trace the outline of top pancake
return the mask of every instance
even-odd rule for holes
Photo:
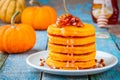
[[[67,37],[81,37],[86,36],[95,35],[95,29],[93,25],[84,23],[84,26],[80,27],[70,26],[65,26],[61,28],[59,26],[58,28],[56,24],[54,24],[50,25],[47,30],[48,34],[53,35]]]

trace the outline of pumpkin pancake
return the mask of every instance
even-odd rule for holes
[[[95,67],[93,66],[92,67],[87,68],[89,67],[85,68],[75,67],[64,67],[58,68],[56,69],[67,70],[80,70],[84,69],[88,69],[92,68],[91,69]]]
[[[80,54],[77,55],[75,54],[76,55],[72,54],[63,53],[65,54],[61,53],[57,53],[49,51],[49,57],[54,60],[61,61],[73,61],[71,60],[78,61],[86,61],[93,60],[95,57],[96,52],[95,51],[90,53],[82,54],[83,55]]]
[[[62,36],[72,36],[70,37],[79,36],[88,36],[96,34],[95,33],[95,28],[92,26],[94,25],[88,24],[85,23],[84,26],[80,27],[70,26],[66,26],[63,28],[57,27],[57,25],[55,24],[50,25],[47,30],[48,34],[50,34]]]
[[[59,45],[48,43],[48,47],[50,51],[55,52],[62,53],[66,53],[71,54],[71,52],[74,54],[83,54],[95,51],[96,50],[95,46],[96,48],[95,43],[93,43],[85,45],[80,46],[76,46],[70,47],[72,46],[68,46],[64,45],[66,46],[62,45]]]
[[[49,39],[50,44],[51,43],[60,44],[67,45],[71,45],[71,41],[70,43],[71,40],[74,44],[75,45],[82,45],[91,43],[95,42],[95,35],[88,36],[84,37],[71,37],[73,38],[69,37],[64,37],[53,35],[48,34],[50,35],[48,35]]]
[[[96,64],[94,59],[89,61],[80,61],[74,62],[70,61],[72,62],[60,61],[54,60],[50,58],[49,57],[46,61],[47,65],[51,67],[60,68],[64,68],[64,67],[68,68],[66,67],[70,68],[68,67],[73,68],[71,67],[76,68],[78,67],[84,69],[85,68],[89,68],[95,66],[95,64]]]

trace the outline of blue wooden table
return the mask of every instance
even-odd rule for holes
[[[119,61],[117,65],[113,68],[105,72],[97,74],[92,75],[80,76],[67,76],[55,75],[41,72],[38,70],[31,67],[26,63],[26,58],[31,54],[35,54],[33,53],[38,52],[42,50],[46,50],[47,48],[47,40],[48,42],[47,32],[45,31],[36,31],[37,35],[37,40],[35,45],[33,49],[29,51],[19,54],[13,54],[9,55],[6,53],[0,52],[0,80],[120,80],[120,36],[117,36],[113,34],[109,33],[109,29],[98,28],[96,24],[92,22],[92,19],[90,13],[92,2],[92,0],[67,0],[67,6],[71,14],[73,14],[76,16],[77,16],[83,21],[87,23],[90,23],[94,25],[96,29],[96,49],[99,50],[111,53],[112,54],[117,57]],[[64,11],[62,1],[63,0],[38,0],[40,1],[42,5],[46,5],[45,4],[53,6],[56,10],[59,16],[60,15],[64,13]],[[106,39],[103,35],[101,39],[100,33],[104,33],[102,34],[106,36]],[[119,0],[119,4],[120,4],[120,0]],[[0,24],[1,26],[3,23]],[[120,28],[120,23],[119,26]],[[120,5],[119,6],[120,8]],[[120,18],[119,19],[120,21]],[[120,33],[120,30],[119,31]]]

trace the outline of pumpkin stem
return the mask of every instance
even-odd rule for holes
[[[64,9],[66,13],[69,13],[66,3],[66,0],[63,0]]]
[[[28,2],[32,5],[34,4],[40,6],[41,6],[39,2],[36,2],[35,0],[31,0]]]
[[[20,12],[21,11],[16,11],[13,15],[11,19],[11,23],[12,27],[16,27],[14,25],[15,18]]]

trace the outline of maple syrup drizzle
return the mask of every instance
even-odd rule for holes
[[[67,58],[70,56],[68,52],[69,52],[69,44],[70,42],[68,38],[66,41],[66,48],[67,54]],[[65,35],[66,31],[64,28],[61,28],[61,31],[62,35]],[[66,62],[66,67],[69,67],[69,63],[70,63],[68,59]]]
[[[74,42],[72,38],[74,37],[71,37],[67,39],[66,44],[67,56],[67,58],[70,57],[73,59],[71,61],[67,60],[66,63],[66,67],[72,67],[70,66],[74,67],[74,65],[75,61],[73,60],[74,54],[73,47],[74,49]],[[65,35],[66,30],[63,28],[61,28],[62,35]],[[71,62],[72,65],[70,65]],[[70,50],[70,55],[69,53]]]
[[[77,70],[79,70],[79,67],[77,67]]]
[[[74,42],[72,38],[71,36],[70,42],[71,52],[72,62],[71,60],[72,66],[73,68],[74,66],[75,61],[73,60],[74,54],[73,56],[74,51],[73,50],[74,46]]]
[[[68,38],[70,39],[67,39],[66,50],[67,48],[67,57],[71,57],[73,59],[71,61],[67,60],[66,65],[66,67],[70,67],[69,63],[70,64],[71,63],[73,64],[70,66],[75,67],[74,66],[75,61],[73,60],[74,54],[73,55],[74,51],[73,50],[74,46],[74,42],[72,38]],[[70,47],[70,54],[68,53],[69,49]],[[69,44],[70,44],[70,45],[69,46]]]
[[[69,39],[67,39],[66,50],[67,48],[67,58],[69,57],[69,52],[68,54],[69,48]],[[69,67],[69,61],[67,60],[66,65],[66,67]]]

